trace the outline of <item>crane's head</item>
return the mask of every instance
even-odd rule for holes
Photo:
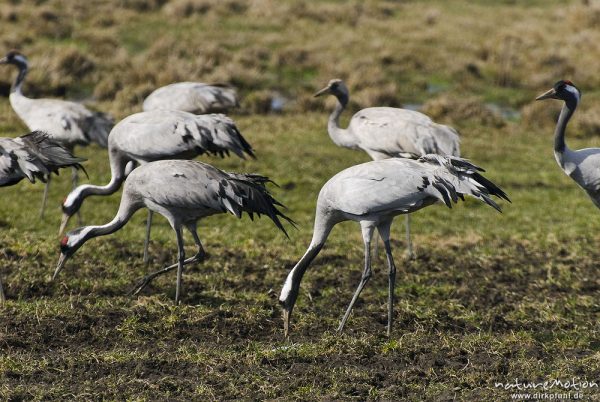
[[[60,242],[60,251],[61,253],[52,279],[54,280],[63,268],[68,258],[69,258],[88,240],[90,231],[90,227],[82,227],[69,232],[64,236]]]
[[[581,97],[581,92],[571,81],[567,80],[561,80],[556,82],[553,88],[542,94],[537,97],[536,100],[553,99],[558,99],[566,101],[574,101],[578,103]]]
[[[11,64],[16,66],[21,69],[27,69],[28,65],[27,59],[24,55],[19,52],[15,50],[11,50],[0,60],[0,64]]]
[[[72,191],[64,200],[62,206],[63,215],[61,220],[61,224],[59,230],[59,236],[63,233],[67,224],[69,220],[80,208],[82,204],[84,197],[82,196],[81,189],[83,186]]]
[[[342,97],[348,98],[349,92],[343,81],[340,79],[333,79],[329,81],[326,87],[325,87],[313,95],[316,97],[326,94],[330,94],[335,96],[339,98]]]

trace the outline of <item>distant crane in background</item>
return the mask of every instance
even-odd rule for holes
[[[581,99],[581,93],[577,87],[569,80],[562,80],[557,82],[551,89],[536,98],[536,100],[551,99],[558,99],[564,102],[555,130],[554,153],[557,162],[563,171],[577,183],[580,187],[584,189],[595,205],[600,209],[600,148],[588,148],[577,150],[572,150],[567,147],[565,140],[566,127],[570,119],[574,113]]]
[[[91,111],[79,103],[56,99],[31,99],[23,95],[21,87],[28,71],[28,62],[26,56],[14,50],[9,52],[0,60],[0,64],[10,64],[16,66],[19,72],[12,85],[9,99],[12,107],[15,112],[31,131],[40,130],[45,132],[54,140],[71,152],[76,145],[86,146],[93,142],[103,147],[107,147],[107,137],[114,124],[113,120],[105,114]],[[45,187],[40,214],[43,218],[50,182],[49,176]],[[72,170],[73,189],[77,184],[77,169]]]
[[[196,82],[180,82],[161,87],[152,92],[143,102],[143,111],[158,110],[178,110],[196,114],[200,114],[226,112],[239,106],[239,102],[235,88],[224,84],[208,84]]]
[[[401,158],[392,158],[364,163],[346,169],[335,175],[322,187],[317,201],[312,241],[305,254],[289,273],[282,289],[279,300],[283,307],[284,328],[285,336],[288,336],[290,319],[299,291],[300,283],[308,266],[321,250],[332,228],[340,222],[352,220],[360,223],[363,237],[365,261],[363,275],[337,331],[342,331],[355,302],[371,276],[371,265],[370,244],[373,232],[376,228],[384,242],[389,270],[389,285],[387,334],[390,335],[392,327],[396,270],[391,251],[390,240],[390,229],[394,216],[401,214],[408,214],[438,202],[444,202],[449,208],[460,199],[464,199],[464,195],[469,195],[479,199],[499,211],[500,207],[489,197],[493,195],[509,201],[508,196],[498,187],[479,173],[482,169],[461,158],[431,154],[421,157],[417,160]]]
[[[118,213],[110,223],[100,226],[88,226],[76,229],[68,233],[61,241],[61,254],[54,275],[54,279],[64,266],[66,260],[71,256],[88,240],[95,237],[113,233],[125,225],[135,211],[144,207],[159,213],[167,219],[176,233],[179,254],[177,264],[148,275],[137,288],[137,293],[155,277],[177,267],[177,281],[175,303],[178,304],[180,299],[183,266],[189,263],[202,261],[206,256],[197,233],[196,222],[200,219],[215,214],[228,212],[240,218],[244,211],[253,219],[253,214],[268,216],[280,230],[287,234],[279,218],[286,220],[293,225],[293,221],[277,209],[281,204],[271,197],[265,186],[269,179],[260,175],[228,173],[201,162],[186,160],[163,160],[149,163],[134,169],[126,179]],[[187,260],[185,258],[182,231],[184,226],[190,231],[198,248],[197,255]]]
[[[71,166],[75,169],[83,168],[80,164],[84,159],[75,157],[67,150],[49,138],[47,134],[40,131],[35,131],[16,138],[0,138],[0,187],[13,185],[25,178],[34,183],[36,179],[46,182],[52,173],[57,173],[58,169]],[[5,302],[5,297],[0,277],[0,302]]]
[[[460,141],[457,131],[451,127],[435,123],[427,116],[419,112],[399,108],[385,107],[372,107],[363,109],[352,116],[348,128],[344,129],[339,126],[339,118],[349,102],[349,90],[341,79],[332,79],[327,86],[316,93],[315,97],[326,94],[330,94],[336,97],[338,102],[328,121],[328,133],[335,144],[341,147],[364,150],[373,160],[379,160],[391,157],[432,154],[446,155],[460,157]],[[409,258],[413,258],[413,250],[410,235],[410,215],[406,213],[406,233],[407,247]]]
[[[246,154],[253,158],[255,157],[251,146],[240,133],[233,120],[222,114],[198,115],[180,111],[168,110],[155,110],[157,111],[142,112],[131,115],[119,122],[111,131],[108,141],[109,161],[111,169],[111,181],[105,186],[86,184],[75,188],[65,199],[62,206],[63,214],[59,234],[63,232],[71,216],[78,212],[85,198],[91,195],[109,195],[116,192],[135,164],[143,164],[154,161],[169,159],[191,159],[204,153],[214,154],[224,156],[232,152],[244,160]],[[148,262],[148,251],[153,210],[149,208],[144,252],[144,263]]]

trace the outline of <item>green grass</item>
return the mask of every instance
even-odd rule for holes
[[[276,298],[287,272],[304,251],[310,239],[315,198],[321,185],[342,167],[368,160],[364,154],[336,148],[324,132],[325,115],[318,113],[299,116],[257,116],[236,118],[244,134],[257,150],[257,161],[202,158],[224,169],[268,174],[283,187],[272,190],[299,225],[288,240],[265,219],[254,222],[222,214],[200,222],[200,233],[211,259],[185,271],[183,306],[173,307],[174,276],[159,279],[138,297],[126,296],[139,276],[176,259],[174,235],[164,219],[157,219],[153,230],[150,268],[141,262],[145,213],[140,212],[117,234],[89,241],[70,261],[56,283],[48,280],[58,256],[56,231],[61,213],[56,206],[69,187],[68,173],[54,181],[47,218],[40,223],[36,213],[43,186],[24,183],[3,190],[2,229],[3,276],[9,300],[0,310],[0,394],[3,399],[85,399],[100,394],[109,399],[199,398],[436,399],[451,398],[489,400],[509,395],[494,388],[494,382],[520,379],[533,381],[574,377],[597,381],[599,374],[598,301],[596,211],[584,194],[554,165],[550,132],[523,132],[512,122],[504,128],[463,127],[463,152],[487,169],[487,176],[504,187],[514,204],[503,203],[503,215],[472,200],[450,209],[435,205],[413,215],[417,260],[408,262],[403,259],[402,219],[397,219],[393,244],[400,271],[397,289],[396,323],[392,338],[385,337],[387,277],[383,258],[376,259],[375,276],[360,298],[343,335],[334,332],[361,274],[362,254],[359,226],[345,222],[335,228],[325,248],[306,275],[293,319],[291,340],[285,342]],[[82,210],[85,223],[105,223],[116,212],[119,194],[88,199]],[[79,152],[89,158],[90,182],[106,182],[109,175],[104,153],[90,147]]]
[[[292,322],[291,338],[285,341],[277,298],[286,275],[309,245],[317,193],[328,178],[346,167],[369,160],[367,154],[335,147],[325,132],[331,100],[309,98],[331,78],[341,75],[349,84],[355,106],[366,107],[391,94],[409,104],[444,96],[460,104],[463,96],[527,109],[533,97],[565,74],[582,84],[587,110],[598,108],[600,75],[591,66],[597,58],[600,35],[594,25],[596,8],[587,8],[579,2],[544,2],[482,1],[254,2],[247,9],[232,1],[189,1],[204,11],[187,15],[184,0],[146,9],[134,1],[95,2],[89,9],[69,0],[49,0],[40,6],[15,1],[0,7],[0,33],[9,48],[17,38],[33,64],[28,87],[44,94],[65,85],[68,94],[95,92],[99,107],[121,118],[139,109],[139,99],[157,84],[185,80],[234,82],[246,98],[275,89],[294,100],[282,115],[250,115],[247,105],[233,118],[256,151],[257,160],[198,158],[225,170],[266,174],[280,185],[271,189],[298,225],[287,240],[269,221],[219,215],[200,221],[199,232],[210,259],[185,271],[183,305],[173,306],[175,275],[159,278],[137,298],[126,295],[142,275],[176,261],[175,235],[162,216],[155,219],[148,268],[141,262],[146,212],[141,210],[116,234],[89,241],[75,254],[57,280],[49,281],[59,255],[60,202],[70,190],[70,171],[54,178],[46,219],[37,218],[44,185],[25,182],[2,189],[0,215],[0,270],[9,301],[0,308],[0,400],[292,400],[508,400],[511,393],[494,388],[495,382],[579,379],[600,382],[598,211],[582,191],[557,166],[552,153],[552,120],[542,111],[527,118],[544,128],[532,128],[518,121],[492,127],[452,116],[461,132],[463,154],[487,170],[486,175],[508,193],[513,203],[503,202],[503,215],[472,199],[453,207],[431,206],[412,215],[416,260],[404,260],[403,218],[396,218],[392,243],[399,271],[394,332],[386,338],[387,276],[383,255],[374,260],[374,275],[356,305],[343,335],[334,333],[362,272],[363,248],[358,224],[339,223],[304,279]],[[109,197],[90,197],[81,209],[85,225],[111,221],[118,207],[121,192]],[[69,80],[57,66],[71,46],[94,63],[94,69],[79,80]],[[106,151],[91,146],[76,152],[85,158],[91,184],[109,182]],[[26,132],[5,99],[0,100],[0,136],[15,136]],[[600,145],[591,128],[584,137],[568,134],[571,148]],[[43,8],[61,11],[57,25],[37,17]],[[506,37],[517,38],[511,54],[502,53]],[[480,78],[465,72],[469,63],[480,69]],[[586,399],[600,400],[598,389],[584,392]],[[509,85],[500,86],[499,78],[510,72]],[[191,238],[186,237],[188,255],[195,252]],[[6,69],[2,77],[8,83],[13,76]],[[548,102],[544,108],[557,109],[560,104]],[[427,93],[433,85],[440,93]]]

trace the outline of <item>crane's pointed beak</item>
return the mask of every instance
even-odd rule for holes
[[[70,218],[70,215],[69,215],[64,212],[61,220],[61,224],[59,230],[59,236],[62,235]]]
[[[65,253],[61,253],[57,266],[53,275],[52,280],[55,280],[60,271],[62,270],[68,257]]]
[[[5,57],[4,57],[0,59],[0,65],[2,64],[6,64],[8,63],[8,59]]]
[[[556,90],[553,88],[535,98],[537,99],[535,100],[554,99],[558,99],[556,95]]]
[[[329,86],[326,87],[320,90],[314,94],[314,97],[318,97],[325,94],[329,93],[330,90]]]
[[[283,307],[282,313],[283,311],[284,331],[284,337],[287,338],[289,337],[289,327],[291,315],[291,310],[290,310],[285,307]]]

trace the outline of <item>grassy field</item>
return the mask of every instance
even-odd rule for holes
[[[0,6],[0,42],[5,48],[20,47],[33,66],[25,92],[37,96],[64,96],[84,100],[121,118],[139,109],[139,102],[155,86],[178,80],[227,81],[236,84],[244,97],[242,109],[232,116],[256,151],[257,160],[199,158],[223,169],[267,174],[281,186],[272,190],[298,225],[287,240],[268,220],[215,216],[200,222],[198,229],[210,259],[185,271],[183,305],[173,306],[175,275],[158,279],[137,298],[126,295],[141,276],[176,260],[175,236],[164,218],[155,218],[148,268],[142,262],[145,212],[141,211],[118,233],[90,241],[69,261],[57,281],[49,281],[59,255],[60,202],[70,189],[69,171],[54,180],[47,217],[41,222],[37,216],[43,185],[26,183],[2,189],[0,215],[0,266],[8,301],[0,309],[0,400],[176,400],[247,399],[314,400],[510,400],[510,392],[496,387],[495,383],[577,379],[600,382],[600,301],[598,211],[584,193],[557,167],[552,154],[552,126],[559,102],[536,105],[531,99],[561,78],[570,78],[584,90],[582,109],[574,119],[568,141],[570,147],[599,146],[600,75],[598,71],[600,7],[577,1],[398,1],[337,2],[176,0],[145,2],[133,0],[95,1],[87,8],[72,0],[48,0],[35,5],[14,0]],[[366,154],[336,147],[326,135],[326,120],[333,103],[309,96],[336,75],[345,78],[352,92],[352,108],[422,102],[426,111],[461,129],[463,154],[487,169],[487,176],[508,192],[513,204],[503,203],[503,215],[471,199],[451,209],[434,205],[413,215],[416,260],[404,259],[403,219],[396,220],[393,243],[398,269],[396,319],[392,337],[385,337],[387,274],[383,256],[374,261],[374,276],[357,303],[343,335],[334,332],[362,273],[363,249],[359,226],[348,222],[337,226],[303,282],[288,341],[284,339],[277,297],[287,273],[304,252],[310,240],[316,195],[327,179],[345,167],[369,160]],[[86,224],[106,223],[116,214],[120,193],[87,199],[81,211]],[[88,159],[89,183],[107,183],[110,175],[105,151],[92,147],[76,152]],[[15,136],[26,132],[4,98],[0,102],[0,136]],[[275,96],[287,99],[283,114],[262,114]],[[489,103],[516,111],[516,117],[503,119]],[[6,68],[1,75],[0,89],[8,86],[15,73]],[[582,390],[586,400],[600,400],[600,389]],[[188,236],[188,253],[195,251]]]

